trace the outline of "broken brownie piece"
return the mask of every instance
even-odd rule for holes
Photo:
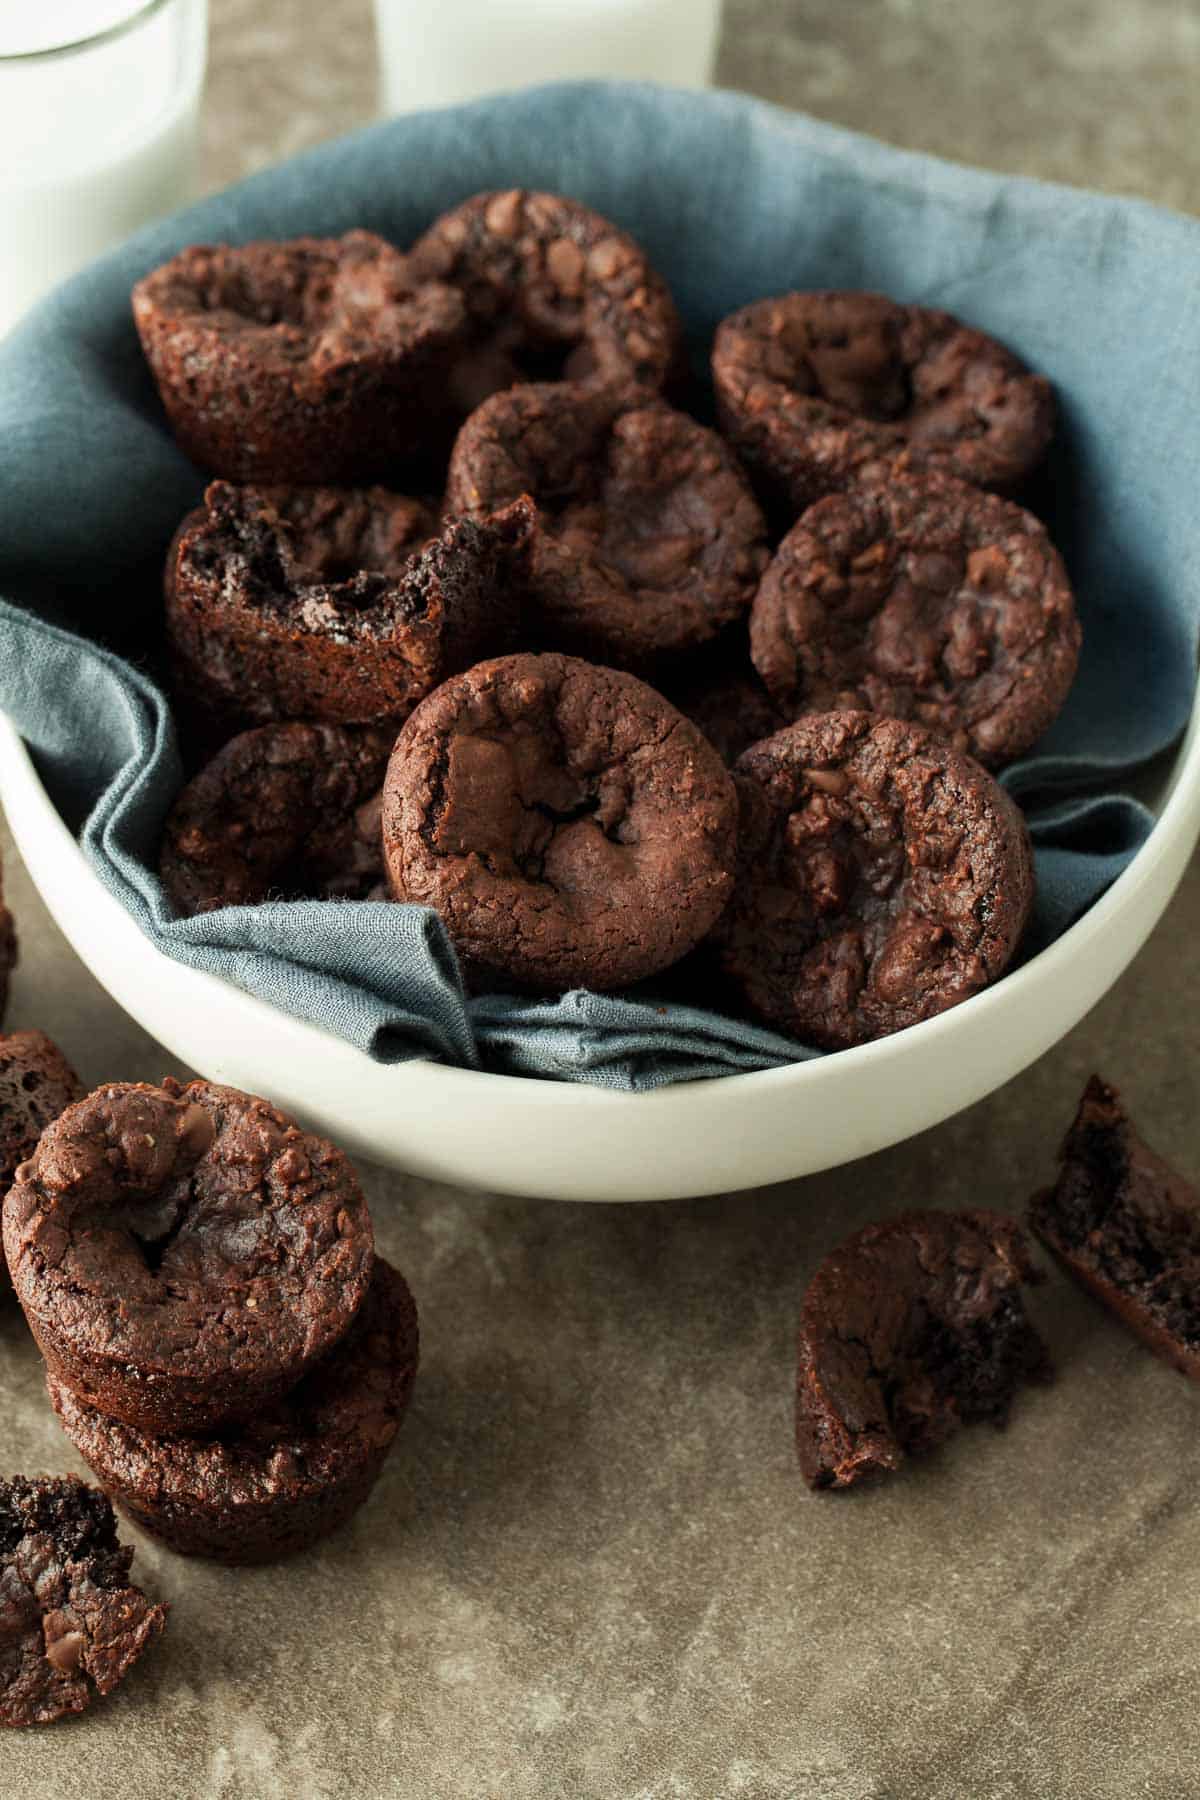
[[[1143,1142],[1124,1110],[1118,1091],[1094,1075],[1088,1084],[1061,1151],[1061,1168],[1056,1184],[1035,1196],[1029,1210],[1029,1224],[1070,1275],[1118,1316],[1157,1355],[1194,1380],[1200,1380],[1200,1195]]]
[[[873,1472],[895,1470],[909,1456],[935,1448],[964,1424],[985,1420],[1004,1425],[1018,1385],[1050,1378],[1048,1352],[1025,1315],[1020,1285],[1042,1278],[1031,1263],[1017,1222],[990,1211],[965,1212],[911,1211],[859,1231],[823,1261],[805,1293],[799,1334],[796,1423],[798,1456],[805,1479],[812,1488],[849,1487]]]
[[[29,1479],[20,1477],[0,1482],[0,1725],[13,1727],[51,1722],[69,1713],[82,1711],[92,1699],[89,1680],[102,1695],[112,1691],[164,1627],[168,1607],[154,1604],[127,1581],[133,1548],[118,1545],[113,1510],[105,1495],[74,1477]]]

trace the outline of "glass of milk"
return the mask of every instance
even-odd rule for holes
[[[49,288],[140,225],[188,200],[193,194],[198,117],[206,54],[207,0],[38,0],[37,4],[0,4],[0,337]]]
[[[706,86],[712,79],[720,24],[721,0],[375,0],[383,109],[389,113],[456,103],[547,81],[598,76],[656,80],[683,86]]]

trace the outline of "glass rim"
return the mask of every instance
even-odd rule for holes
[[[54,60],[117,39],[134,30],[143,22],[170,4],[172,0],[143,0],[128,15],[93,33],[36,49],[8,52],[0,50],[0,67],[12,64]]]

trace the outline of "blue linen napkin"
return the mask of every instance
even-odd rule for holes
[[[1200,439],[1200,225],[1142,204],[958,168],[729,94],[692,94],[637,84],[582,82],[391,121],[299,157],[142,232],[50,296],[0,349],[0,702],[31,745],[47,784],[99,876],[162,950],[333,1030],[383,1062],[428,1055],[471,1066],[632,1088],[778,1065],[813,1053],[775,1033],[649,992],[620,997],[574,992],[555,1000],[464,998],[452,949],[433,914],[383,903],[280,902],[175,920],[154,872],[161,826],[180,779],[168,702],[145,667],[158,605],[158,569],[173,528],[204,485],[169,436],[130,321],[129,288],[139,276],[187,244],[372,228],[405,245],[442,210],[483,187],[523,185],[576,195],[642,240],[677,295],[698,369],[717,320],[749,299],[799,286],[867,287],[952,310],[1003,339],[1057,384],[1063,427],[1045,479],[1044,510],[1076,583],[1086,639],[1079,679],[1066,709],[1040,747],[1005,777],[1027,811],[1037,850],[1039,898],[1030,949],[1050,943],[1108,886],[1145,840],[1152,818],[1120,788],[1123,777],[1178,736],[1193,698],[1200,613],[1200,512],[1193,493]]]

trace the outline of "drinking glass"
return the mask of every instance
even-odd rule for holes
[[[0,337],[43,292],[140,225],[188,200],[194,191],[198,118],[207,42],[207,0],[41,0],[37,6],[0,6]]]
[[[651,79],[682,86],[706,86],[712,79],[720,24],[721,0],[375,0],[382,106],[389,113],[462,102],[486,94],[553,80],[597,76]]]

